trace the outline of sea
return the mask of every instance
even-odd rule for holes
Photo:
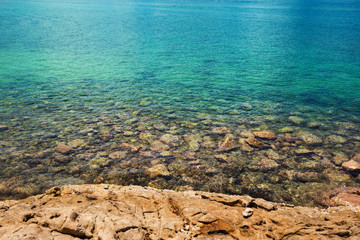
[[[130,184],[177,190],[196,190],[234,194],[245,194],[273,201],[317,207],[321,194],[343,187],[360,187],[360,172],[347,169],[343,164],[353,159],[360,159],[360,58],[360,1],[356,0],[67,0],[60,1],[42,0],[0,0],[0,199],[21,198],[40,193],[51,187],[69,184],[103,183],[125,185]]]

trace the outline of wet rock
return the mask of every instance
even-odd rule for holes
[[[124,131],[123,135],[126,136],[134,136],[135,134],[135,132],[131,131]]]
[[[165,135],[161,136],[160,141],[161,141],[167,144],[173,144],[178,143],[180,139],[179,138],[178,136],[170,134],[163,134]]]
[[[346,142],[347,141],[344,137],[337,135],[331,135],[327,137],[326,140],[328,142],[332,143],[336,143],[341,144]]]
[[[282,133],[290,133],[294,131],[293,128],[289,127],[284,127],[278,130],[278,131]]]
[[[143,149],[144,147],[140,145],[136,146],[131,144],[126,143],[122,143],[120,146],[122,147],[120,148],[133,152],[137,152]]]
[[[195,140],[191,140],[189,143],[189,151],[191,151],[195,152],[199,150],[200,146],[199,142]]]
[[[278,168],[279,166],[279,164],[275,163],[277,162],[271,159],[267,159],[265,158],[263,159],[259,162],[258,163],[257,165],[259,166],[260,170],[265,171],[270,171]]]
[[[266,152],[266,154],[268,157],[269,158],[275,160],[280,160],[281,158],[281,156],[276,152],[272,149],[268,149]]]
[[[348,187],[342,187],[326,192],[325,192],[318,197],[316,197],[316,199],[320,204],[331,207],[342,206],[350,206],[354,208],[359,207],[360,207],[360,188]]]
[[[292,181],[296,178],[297,174],[294,170],[281,170],[279,174],[289,180]]]
[[[253,106],[249,103],[242,103],[240,106],[241,108],[245,110],[249,110],[253,109]]]
[[[253,133],[255,136],[256,137],[264,139],[268,139],[271,140],[276,139],[276,136],[274,132],[270,131],[260,131],[256,132],[253,132]]]
[[[154,124],[153,127],[158,130],[163,131],[168,129],[168,128],[165,124],[161,123],[156,123],[158,124]]]
[[[64,154],[70,154],[73,150],[72,148],[64,144],[60,144],[54,149],[58,152]]]
[[[142,151],[138,154],[140,154],[140,156],[147,158],[153,158],[156,156],[152,153],[154,152],[148,151]]]
[[[315,172],[307,172],[303,173],[297,173],[296,176],[297,179],[302,182],[314,182],[319,180],[319,177],[317,173]]]
[[[239,143],[241,151],[248,152],[254,151],[254,148],[253,148],[247,143],[245,139],[240,138],[239,141]]]
[[[53,157],[55,160],[56,161],[60,163],[67,163],[71,161],[71,158],[69,156],[57,153],[56,152],[53,156]]]
[[[95,183],[93,184],[100,184],[104,182],[104,179],[101,177],[99,176],[95,178],[93,182]]]
[[[216,144],[211,140],[205,140],[204,138],[205,141],[201,143],[201,146],[205,148],[216,148]]]
[[[295,152],[296,155],[309,155],[313,154],[313,151],[310,150],[305,148],[298,148],[300,149],[296,149]]]
[[[222,162],[229,162],[229,161],[226,155],[220,154],[216,155],[214,155],[214,158],[219,161]]]
[[[242,213],[242,214],[244,218],[248,218],[252,216],[254,212],[253,209],[249,208],[246,208]]]
[[[254,134],[249,130],[245,130],[241,132],[240,133],[240,137],[245,138],[255,137],[254,136]]]
[[[126,151],[115,151],[117,152],[113,152],[108,155],[110,157],[108,158],[119,160],[124,159],[126,157],[127,153]]]
[[[305,123],[305,120],[303,118],[296,116],[290,116],[289,119],[290,122],[296,124],[296,125],[300,125]]]
[[[106,166],[110,161],[110,159],[101,157],[102,158],[96,158],[90,161],[89,163],[89,167],[92,169],[100,168]]]
[[[360,153],[356,154],[356,155],[352,157],[352,161],[353,160],[360,162]]]
[[[75,140],[68,142],[67,145],[72,148],[76,148],[86,146],[87,143],[84,140],[80,139],[75,139]]]
[[[161,153],[160,151],[160,156],[165,157],[169,157],[173,155],[174,154],[170,151],[162,151]]]
[[[286,134],[284,137],[284,140],[287,142],[291,142],[289,143],[294,142],[297,140],[297,139],[290,135]]]
[[[324,176],[329,180],[331,181],[340,182],[349,182],[351,179],[351,177],[347,174],[343,172],[339,171],[336,171],[332,169],[327,169],[323,171]]]
[[[223,127],[216,127],[211,130],[211,133],[215,134],[224,135],[231,132],[230,131],[227,127],[221,126]]]
[[[170,173],[167,168],[164,164],[158,164],[146,170],[145,173],[146,174],[151,178],[154,178],[158,176],[169,176],[170,174]]]
[[[7,130],[10,128],[8,126],[4,125],[0,125],[0,132],[3,131]]]
[[[45,158],[49,156],[53,153],[53,150],[49,149],[48,149],[41,151],[31,154],[31,157],[35,158],[39,158],[41,159]]]
[[[307,170],[313,170],[318,171],[322,170],[322,167],[321,162],[312,160],[308,161],[301,162],[299,165],[299,168]]]
[[[345,170],[350,171],[360,171],[360,162],[353,160],[349,160],[351,161],[347,161],[343,163],[342,162],[342,166]]]
[[[145,141],[150,142],[154,141],[155,137],[155,136],[150,133],[144,132],[140,134],[139,137],[141,140]]]
[[[147,106],[148,106],[152,103],[149,101],[140,101],[139,105],[144,107]]]
[[[338,155],[337,156],[333,156],[335,157],[331,160],[337,165],[343,165],[341,164],[350,160],[345,156],[339,155]]]
[[[309,133],[304,133],[301,135],[301,139],[306,143],[310,145],[319,145],[323,143],[322,139],[319,137],[313,134]]]
[[[269,147],[268,145],[261,141],[254,138],[254,137],[250,137],[246,139],[246,141],[249,145],[253,147],[260,148],[260,149]]]
[[[133,118],[129,119],[123,122],[127,125],[132,125],[137,122],[138,122],[138,119],[136,118]]]
[[[321,123],[317,122],[312,122],[307,125],[309,128],[319,128],[323,125]]]
[[[195,117],[199,119],[210,119],[211,117],[211,115],[206,113],[200,113],[195,116]]]
[[[224,137],[224,139],[220,142],[219,143],[219,151],[229,151],[234,149],[238,146],[236,146],[234,136],[231,134],[229,134]]]
[[[185,152],[184,154],[183,152],[183,157],[186,159],[191,159],[191,160],[196,158],[196,153],[194,152]]]

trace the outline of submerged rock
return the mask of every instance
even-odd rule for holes
[[[58,152],[64,154],[70,154],[73,150],[72,148],[64,144],[60,144],[54,149]]]
[[[81,139],[76,139],[74,140],[67,143],[67,144],[69,147],[76,148],[85,146],[87,143],[85,143],[85,141]]]
[[[346,142],[347,141],[344,137],[337,135],[331,135],[327,137],[326,140],[327,141],[331,143],[337,143],[341,144]]]
[[[253,137],[250,137],[246,139],[246,141],[250,146],[258,148],[265,148],[269,146],[263,142],[258,140]]]
[[[259,161],[257,165],[259,166],[260,170],[265,171],[269,171],[277,169],[279,166],[279,164],[275,161],[271,159],[267,159],[266,158],[262,159],[260,162]]]
[[[257,132],[252,133],[256,136],[256,137],[264,139],[268,139],[271,140],[276,139],[276,136],[274,132],[270,131],[259,131]]]
[[[89,166],[91,169],[95,169],[98,168],[103,167],[109,163],[110,161],[110,159],[102,157],[98,158],[96,158],[92,160],[89,162]]]
[[[223,127],[216,127],[211,130],[211,133],[216,134],[222,135],[225,134],[230,133],[230,131],[227,127],[221,126]]]
[[[296,149],[295,152],[296,155],[309,155],[313,154],[313,151],[310,150],[305,148],[298,148],[300,149]]]
[[[301,135],[301,139],[306,143],[310,145],[319,145],[323,143],[322,139],[319,137],[313,134],[309,133],[303,133],[305,134]]]
[[[254,148],[253,148],[247,143],[245,139],[240,138],[239,141],[239,143],[241,151],[248,152],[254,151]]]
[[[282,133],[290,133],[294,131],[293,128],[289,127],[284,127],[278,130],[278,131]]]
[[[165,135],[161,136],[160,141],[161,141],[167,144],[174,144],[178,142],[179,142],[179,137],[175,135],[169,134],[163,134]]]
[[[224,139],[220,142],[219,143],[219,151],[229,151],[235,149],[237,147],[235,143],[234,136],[231,134],[229,134],[224,137]]]
[[[281,158],[281,156],[276,152],[272,149],[268,149],[266,152],[266,154],[268,157],[269,158],[275,160],[280,160]]]
[[[315,197],[315,200],[321,204],[327,206],[331,207],[342,206],[350,206],[354,208],[356,208],[360,207],[360,188],[348,187],[339,187],[341,188],[334,189],[330,191],[328,191],[320,195],[319,197]]]
[[[300,125],[305,123],[305,120],[303,118],[296,116],[290,116],[289,119],[289,121],[295,124]]]
[[[200,146],[199,142],[195,140],[191,140],[189,143],[189,151],[193,151],[194,152],[199,150]]]
[[[164,164],[158,164],[146,170],[145,173],[146,174],[151,178],[154,178],[160,175],[161,176],[169,176],[170,174],[170,173],[167,168]]]
[[[333,157],[332,161],[337,165],[343,165],[341,164],[345,162],[350,160],[348,158],[348,157],[343,155],[337,155]]]
[[[342,162],[342,166],[345,170],[350,171],[360,171],[360,162],[353,160],[349,160],[351,161],[347,161],[343,163]]]
[[[314,182],[319,180],[319,176],[318,175],[316,172],[307,172],[303,173],[297,173],[296,176],[299,181],[306,182]]]
[[[323,171],[323,173],[326,177],[328,179],[331,181],[340,182],[347,182],[351,180],[351,178],[348,174],[344,173],[346,172],[336,171],[332,169],[327,169]]]
[[[0,132],[3,131],[7,130],[10,128],[8,126],[4,125],[0,125]]]
[[[117,152],[113,152],[108,155],[110,157],[108,158],[119,160],[124,159],[126,157],[127,153],[126,151],[115,151]]]

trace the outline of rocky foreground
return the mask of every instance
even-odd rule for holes
[[[71,185],[69,186],[52,188],[45,193],[22,200],[12,200],[0,202],[0,239],[54,239],[58,240],[77,239],[100,239],[104,240],[119,239],[235,239],[360,239],[360,207],[352,206],[332,207],[325,209],[292,206],[274,203],[250,197],[191,191],[179,192],[134,186],[96,185]]]

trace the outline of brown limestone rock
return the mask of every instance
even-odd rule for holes
[[[140,239],[247,239],[254,240],[262,239],[360,239],[360,234],[359,207],[351,206],[333,207],[329,209],[322,209],[303,207],[296,207],[268,202],[262,199],[254,199],[250,197],[191,191],[179,192],[135,186],[120,186],[101,184],[99,185],[71,185],[54,188],[46,193],[21,200],[0,202],[0,239],[14,239],[18,240],[33,239],[65,240],[94,239],[104,239],[108,240],[123,239],[135,240]],[[337,192],[332,198],[348,199],[340,194],[347,193],[358,195],[358,190],[351,190]],[[242,215],[246,208],[251,208],[253,212],[252,216],[246,218]]]

